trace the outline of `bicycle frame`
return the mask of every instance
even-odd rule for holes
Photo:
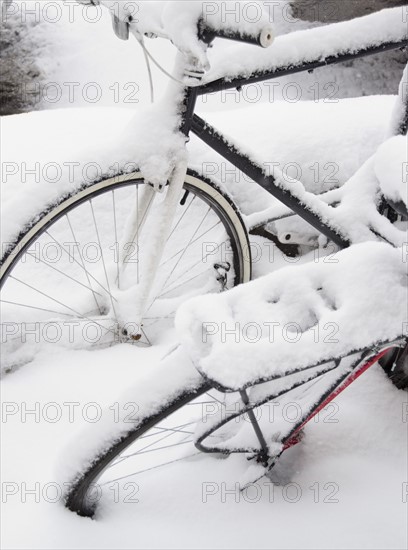
[[[228,89],[235,88],[239,90],[245,85],[294,74],[313,70],[317,68],[336,64],[396,49],[405,49],[408,44],[408,39],[401,42],[386,42],[380,45],[364,48],[352,53],[348,52],[337,56],[329,54],[323,59],[315,59],[306,63],[285,67],[280,67],[271,71],[257,72],[247,77],[240,77],[230,81],[221,79],[198,87],[185,89],[185,113],[181,130],[188,138],[190,131],[215,151],[299,216],[321,233],[341,248],[346,248],[351,244],[344,229],[337,226],[333,223],[327,223],[323,222],[318,210],[310,208],[291,192],[279,185],[274,175],[266,175],[263,167],[257,164],[234,146],[228,143],[223,135],[218,132],[209,124],[195,113],[196,102],[198,97]],[[405,133],[408,125],[408,105],[401,125],[401,132]]]
[[[362,48],[352,53],[348,51],[342,53],[330,52],[323,58],[310,59],[306,62],[287,66],[276,67],[272,70],[257,71],[247,77],[238,77],[232,80],[220,79],[202,85],[181,87],[181,102],[175,107],[183,113],[179,129],[185,136],[187,144],[191,132],[243,173],[264,189],[329,240],[334,242],[341,250],[351,245],[346,228],[339,226],[330,216],[330,205],[322,200],[312,205],[306,205],[302,196],[296,195],[289,189],[285,188],[283,178],[279,182],[276,175],[266,174],[264,168],[258,164],[232,144],[227,142],[225,137],[195,113],[198,97],[233,88],[240,90],[243,86],[280,77],[313,70],[320,67],[328,66],[396,49],[405,49],[408,44],[408,39],[395,42],[385,42]],[[150,273],[154,273],[160,261],[167,235],[170,230],[176,205],[187,169],[187,164],[175,166],[169,187],[178,187],[170,194],[168,190],[163,209],[163,224],[156,241],[159,244],[149,260]],[[137,306],[134,311],[134,318],[137,326],[141,326],[143,314],[148,300],[154,277],[148,276],[139,283]],[[179,54],[177,65],[177,73],[183,75],[189,72],[185,59]],[[408,126],[408,104],[406,104],[404,119],[400,125],[401,133],[405,133]],[[213,35],[205,41],[209,44],[215,39]]]
[[[247,388],[240,389],[241,404],[237,410],[233,408],[226,410],[212,421],[207,418],[203,419],[202,424],[203,429],[199,429],[195,444],[196,448],[205,453],[254,453],[258,462],[264,466],[265,470],[257,479],[249,481],[254,483],[272,469],[277,461],[284,451],[299,443],[302,437],[302,430],[313,418],[386,354],[390,347],[404,345],[402,340],[397,340],[386,345],[378,345],[374,351],[361,350],[341,359],[321,363],[321,370],[316,374],[307,375],[307,369],[305,378],[297,382],[293,382],[282,390],[270,387],[262,397],[250,397],[247,392]],[[277,432],[279,438],[276,442],[282,444],[275,453],[271,453],[254,410],[294,390],[299,389],[305,384],[333,372],[338,372],[331,383],[322,389],[310,408],[306,407],[301,416],[296,422],[290,425],[286,433]],[[259,449],[241,447],[229,448],[218,447],[212,440],[206,441],[223,426],[246,414],[254,430],[259,443]],[[349,359],[350,365],[342,366],[342,361]],[[205,379],[205,383],[214,388],[213,382]],[[221,391],[229,391],[224,388],[217,388]],[[260,380],[253,385],[265,382]]]

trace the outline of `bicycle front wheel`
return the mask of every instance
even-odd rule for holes
[[[155,226],[160,222],[159,213],[164,194],[152,193],[149,208],[142,207],[142,196],[147,187],[140,173],[132,173],[101,181],[63,198],[48,208],[21,233],[16,243],[7,250],[2,259],[0,279],[3,352],[2,357],[2,372],[9,371],[30,360],[39,348],[51,344],[74,347],[104,346],[127,340],[144,347],[160,341],[163,332],[171,326],[176,310],[181,303],[194,295],[225,290],[251,279],[251,262],[248,236],[241,216],[229,197],[210,181],[188,171],[182,195],[155,279],[147,310],[142,321],[142,337],[136,342],[127,337],[127,328],[121,324],[117,309],[118,298],[128,293],[127,306],[131,316],[132,308],[131,289],[138,282],[149,254],[155,245],[150,237]],[[124,240],[124,235],[129,234],[129,227],[134,227],[130,240]]]

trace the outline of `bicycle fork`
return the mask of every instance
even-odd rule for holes
[[[119,325],[123,337],[137,341],[141,339],[143,332],[142,326],[143,318],[150,304],[152,291],[163,255],[164,249],[172,227],[187,172],[187,160],[182,160],[176,166],[170,178],[165,197],[162,203],[157,209],[157,222],[149,236],[149,240],[153,244],[148,251],[144,261],[143,273],[138,274],[137,281],[130,291],[117,298],[117,314]],[[137,212],[133,212],[125,232],[124,242],[127,246],[122,246],[121,250],[128,248],[129,244],[138,247],[138,241],[143,227],[151,209],[158,191],[150,186],[146,186],[141,197],[140,202],[136,207]],[[120,273],[123,275],[127,266],[126,255],[122,251]],[[120,281],[118,283],[119,290]]]

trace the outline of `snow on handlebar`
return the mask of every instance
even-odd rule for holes
[[[118,3],[112,0],[76,0],[80,3],[106,6],[112,15],[114,29],[117,36],[123,40],[128,40],[130,31],[141,35],[166,37],[178,47],[181,39],[185,47],[186,37],[191,42],[196,42],[200,38],[208,43],[217,37],[258,45],[264,48],[270,47],[274,39],[274,33],[269,21],[268,15],[264,9],[261,2],[233,2],[229,1],[217,2],[204,2],[196,1],[188,3],[184,1],[142,2],[136,0]],[[252,11],[248,12],[249,3]]]

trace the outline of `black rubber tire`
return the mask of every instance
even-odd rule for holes
[[[379,363],[393,384],[399,389],[408,390],[408,342],[405,347],[398,348],[390,350],[379,362]]]

